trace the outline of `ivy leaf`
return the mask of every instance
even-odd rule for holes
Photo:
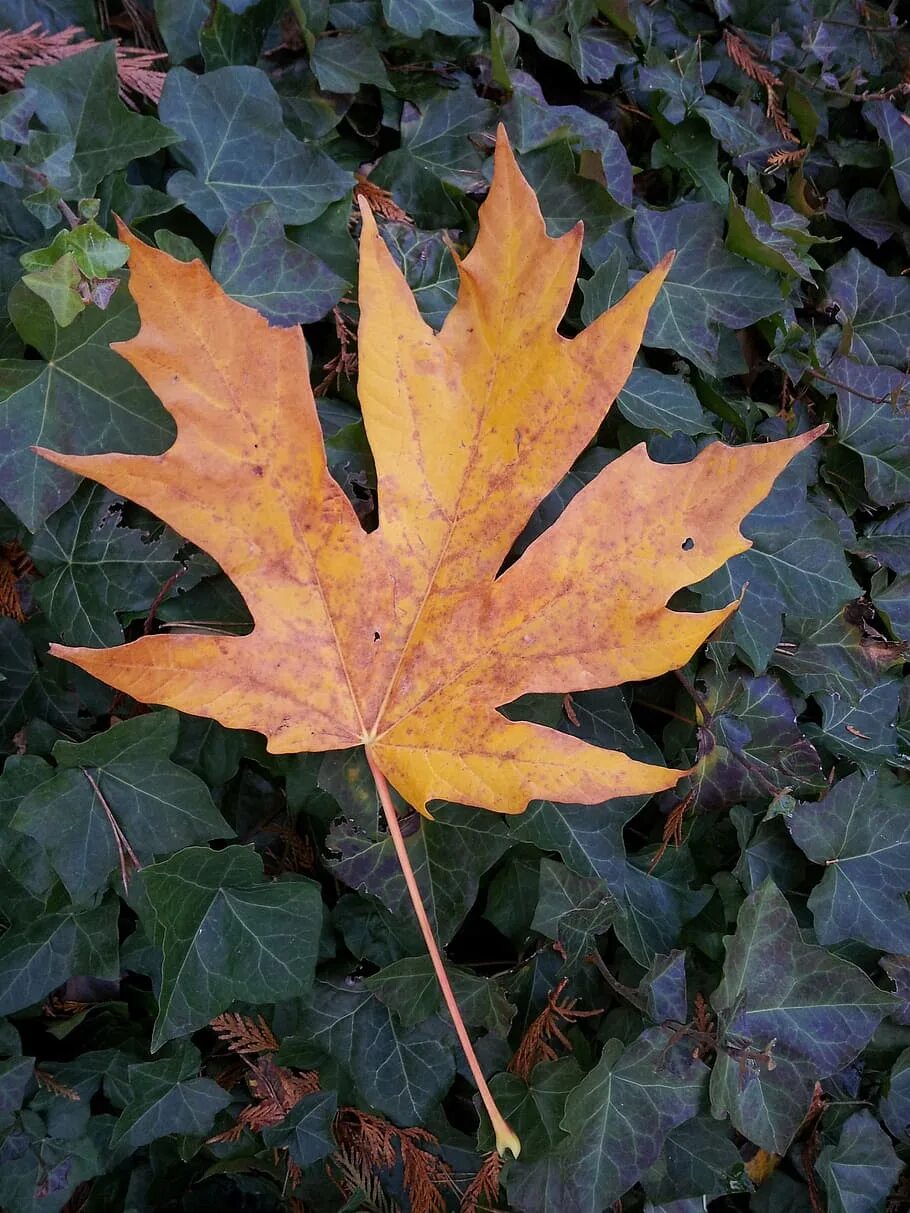
[[[906,361],[907,350],[910,345],[910,283],[906,278],[890,276],[854,248],[832,267],[827,276],[827,304],[837,308],[849,352],[861,362],[887,364],[893,367],[902,367]]]
[[[107,448],[140,452],[161,450],[173,440],[174,429],[169,417],[136,372],[108,348],[110,342],[126,339],[135,331],[136,311],[126,290],[117,290],[106,312],[89,307],[67,329],[58,329],[47,306],[25,289],[16,287],[9,295],[10,315],[24,341],[39,351],[45,361],[33,360],[16,365],[21,372],[13,381],[13,389],[0,404],[0,496],[30,530],[35,530],[74,493],[79,480],[34,455],[30,448],[42,439],[64,449],[89,451]]]
[[[312,984],[322,917],[319,885],[301,878],[272,882],[263,880],[261,862],[251,848],[233,846],[217,852],[195,846],[182,850],[165,861],[143,868],[137,876],[149,905],[145,917],[163,957],[159,1010],[152,1037],[152,1048],[202,1027],[237,1000],[274,1001],[306,994]]]
[[[178,717],[172,712],[158,712],[126,721],[84,743],[58,742],[53,751],[57,773],[46,767],[46,777],[23,797],[12,819],[12,825],[41,844],[74,901],[89,901],[119,867],[120,853],[115,825],[142,864],[191,844],[229,836],[233,833],[213,804],[208,788],[196,777],[168,760],[177,743]]]
[[[401,1030],[393,1014],[355,979],[340,978],[315,983],[312,1001],[301,1017],[300,1036],[287,1037],[278,1058],[286,1064],[311,1064],[314,1048],[338,1062],[352,1077],[363,1097],[377,1110],[401,1124],[421,1124],[448,1089],[456,1071],[451,1047],[440,1040],[440,1023],[430,1020],[418,1027]]]
[[[209,1078],[189,1076],[197,1072],[191,1049],[188,1061],[178,1056],[129,1067],[129,1100],[114,1128],[110,1141],[111,1148],[121,1153],[128,1153],[170,1134],[203,1135],[211,1130],[216,1115],[231,1102],[231,1094]]]
[[[434,820],[420,822],[414,832],[406,834],[405,841],[410,861],[434,932],[444,945],[453,937],[477,896],[480,878],[500,857],[509,846],[509,836],[502,821],[475,814],[461,806],[447,805],[434,811]],[[395,915],[408,914],[408,894],[391,839],[375,825],[371,832],[364,832],[353,823],[341,821],[334,825],[326,840],[328,850],[338,855],[330,864],[337,877],[350,887],[370,893]]]
[[[776,1153],[785,1154],[807,1111],[815,1082],[843,1070],[868,1042],[880,1021],[898,1003],[892,996],[874,986],[860,969],[820,947],[803,942],[797,923],[784,897],[769,879],[747,898],[739,912],[735,934],[727,938],[723,981],[711,997],[718,1016],[718,1053],[711,1077],[711,1098],[714,1115],[728,1114],[734,1127],[756,1145]]]
[[[890,1133],[899,1141],[905,1144],[910,1142],[910,1049],[905,1049],[898,1056],[883,1087],[880,1108],[880,1115]]]
[[[883,143],[887,146],[891,161],[892,171],[901,199],[906,207],[910,207],[910,128],[905,115],[889,101],[870,101],[863,106],[863,117],[874,127]]]
[[[871,498],[878,505],[891,506],[907,500],[910,495],[910,434],[908,424],[910,401],[907,376],[892,368],[864,365],[847,358],[837,358],[827,365],[825,374],[838,382],[835,391],[838,408],[840,442],[857,453],[862,460],[866,487]]]
[[[318,38],[310,58],[310,67],[322,90],[335,93],[357,93],[362,84],[371,84],[384,89],[392,88],[382,59],[374,43],[361,33],[333,31],[332,35]]]
[[[71,197],[90,197],[101,180],[114,171],[125,167],[133,160],[149,155],[177,141],[180,135],[157,120],[131,111],[119,98],[114,43],[104,42],[49,66],[31,68],[28,74],[27,91],[35,113],[47,131],[72,143],[74,151],[63,172],[48,172],[49,180]]]
[[[66,329],[87,306],[78,289],[82,280],[81,274],[72,253],[66,253],[49,266],[26,273],[22,280],[24,285],[47,304],[57,325]]]
[[[390,26],[410,38],[419,38],[430,29],[451,36],[471,37],[480,33],[473,19],[473,7],[469,0],[382,0],[383,17]]]
[[[683,355],[707,375],[715,375],[720,328],[743,328],[781,308],[782,298],[776,276],[731,254],[723,247],[721,219],[716,209],[707,203],[682,203],[664,212],[639,207],[633,227],[633,241],[645,264],[653,267],[671,248],[677,251],[662,292],[651,311],[644,338],[645,346],[667,349]]]
[[[830,1213],[873,1213],[882,1207],[904,1168],[889,1138],[868,1109],[853,1113],[844,1124],[836,1145],[827,1145],[821,1150],[816,1165],[826,1189]]]
[[[897,732],[896,723],[900,707],[902,685],[900,679],[895,677],[881,681],[872,687],[860,689],[854,700],[843,700],[834,693],[817,696],[822,712],[822,727],[820,731],[807,724],[807,732],[834,753],[857,762],[863,770],[872,770],[889,760],[898,761],[900,740]]]
[[[47,521],[31,543],[29,553],[42,575],[33,593],[58,633],[70,643],[122,643],[123,631],[116,614],[120,611],[146,610],[171,577],[183,567],[174,557],[182,541],[167,533],[149,542],[141,532],[121,524],[119,503],[96,485],[86,485]]]
[[[573,874],[564,864],[545,858],[540,863],[539,897],[531,925],[532,929],[560,944],[565,955],[566,966],[571,969],[577,966],[594,947],[596,936],[605,932],[612,923],[616,910],[616,903],[603,883]]]
[[[366,979],[364,985],[384,1004],[395,1013],[402,1027],[409,1028],[445,1011],[442,997],[429,956],[405,957],[384,967]],[[465,1023],[478,1026],[503,1038],[507,1035],[515,1009],[495,982],[472,974],[469,970],[452,967],[448,973]]]
[[[696,1198],[701,1202],[720,1196],[741,1194],[753,1190],[745,1165],[730,1137],[728,1128],[707,1116],[697,1116],[674,1129],[667,1138],[661,1158],[645,1175],[643,1186],[652,1205],[668,1204],[675,1207],[679,1201]]]
[[[337,1110],[337,1096],[335,1092],[316,1091],[297,1102],[280,1124],[267,1127],[263,1130],[263,1140],[267,1146],[277,1149],[287,1149],[291,1157],[299,1167],[307,1167],[331,1154],[338,1148],[332,1133],[332,1123]]]
[[[840,780],[818,804],[801,804],[787,819],[787,826],[794,840],[812,862],[825,865],[825,874],[809,896],[818,941],[826,946],[851,938],[882,951],[910,954],[910,908],[905,897],[910,888],[910,797],[905,786],[885,770],[866,780],[859,771]]]
[[[216,242],[212,263],[212,274],[231,297],[258,310],[271,324],[288,325],[312,323],[324,317],[340,299],[346,287],[346,283],[316,256],[287,238],[276,207],[272,202],[261,202],[231,216]]]
[[[299,141],[283,126],[280,101],[265,73],[252,66],[227,66],[198,77],[182,67],[169,71],[158,111],[182,139],[177,155],[187,168],[169,177],[167,191],[181,201],[215,233],[220,232],[229,218],[257,202],[272,201],[283,223],[306,224],[319,217],[330,203],[342,197],[351,187],[351,177],[321,151]]]
[[[628,420],[642,430],[656,430],[667,435],[678,433],[695,436],[713,432],[714,427],[708,419],[693,388],[680,376],[665,374],[647,367],[635,367],[617,398],[617,406]]]
[[[382,235],[409,285],[422,318],[432,329],[439,330],[456,299],[458,282],[456,265],[446,241],[437,233],[424,232],[404,222],[386,222],[381,229]]]
[[[45,914],[26,925],[8,929],[0,939],[0,1014],[12,1014],[36,1003],[73,975],[86,975],[113,980],[119,979],[117,919],[119,903],[113,898],[92,909],[69,908]]]
[[[669,1132],[696,1114],[707,1078],[707,1068],[679,1046],[667,1048],[667,1035],[662,1029],[649,1029],[625,1050],[619,1040],[607,1041],[597,1065],[568,1096],[561,1127],[570,1135],[549,1155],[533,1165],[512,1164],[507,1177],[508,1198],[525,1213],[561,1208],[580,1213],[597,1213],[622,1196],[658,1158]]]

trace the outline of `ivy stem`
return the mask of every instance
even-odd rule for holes
[[[516,1159],[520,1153],[521,1143],[498,1109],[474,1050],[456,1001],[432,927],[429,921],[401,831],[398,815],[385,777],[366,747],[366,755],[415,914],[440,987],[457,1035],[495,1134],[496,1148],[501,1157],[508,1149]]]

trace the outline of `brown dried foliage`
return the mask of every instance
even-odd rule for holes
[[[464,1192],[459,1208],[459,1213],[484,1213],[493,1208],[498,1197],[503,1159],[495,1150],[486,1156],[482,1165]]]
[[[11,618],[18,622],[25,622],[27,617],[21,598],[18,583],[33,567],[30,560],[16,542],[0,545],[0,615]]]
[[[22,31],[0,30],[0,92],[22,87],[27,70],[33,67],[52,65],[99,44],[80,27],[72,26],[56,33],[47,33],[39,22]],[[119,40],[115,47],[121,99],[134,109],[138,101],[143,100],[158,104],[166,75],[158,66],[167,55],[142,48],[120,45]]]
[[[789,143],[799,143],[798,138],[788,123],[780,96],[780,92],[783,88],[783,82],[761,59],[758,52],[740,35],[728,29],[724,31],[724,43],[728,56],[743,73],[762,87],[766,94],[766,114],[783,138]]]
[[[326,362],[324,368],[325,376],[314,390],[316,396],[325,395],[333,385],[338,389],[342,379],[352,379],[357,371],[356,335],[352,324],[345,316],[340,307],[336,305],[332,312],[339,352]]]
[[[211,1021],[211,1027],[232,1052],[245,1055],[249,1054],[277,1052],[279,1045],[270,1028],[261,1015],[255,1017],[228,1012],[218,1016]]]
[[[75,1089],[59,1080],[49,1073],[35,1067],[34,1076],[39,1086],[53,1094],[70,1101],[75,1102],[80,1101],[81,1097]]]
[[[353,194],[354,212],[356,216],[356,208],[358,199],[363,198],[374,213],[390,220],[413,224],[413,221],[406,211],[397,204],[389,191],[372,182],[365,175],[357,173]]]
[[[535,1066],[542,1061],[555,1061],[559,1055],[551,1042],[555,1038],[567,1051],[572,1052],[571,1043],[561,1028],[561,1024],[570,1025],[581,1019],[603,1014],[602,1008],[584,1011],[575,1009],[576,999],[560,1002],[569,979],[563,978],[554,990],[549,993],[546,1007],[527,1028],[517,1050],[508,1064],[508,1070],[527,1082]]]
[[[375,1176],[376,1171],[387,1171],[395,1167],[399,1151],[403,1168],[403,1186],[408,1198],[412,1213],[446,1213],[445,1191],[454,1187],[451,1169],[429,1146],[438,1144],[437,1139],[427,1131],[416,1127],[397,1128],[382,1118],[355,1108],[346,1107],[339,1110],[333,1127],[340,1149],[331,1159],[330,1174],[347,1199],[358,1189],[351,1181],[352,1177]]]

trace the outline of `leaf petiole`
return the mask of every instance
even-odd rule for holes
[[[499,1111],[475,1053],[445,969],[444,963],[423,903],[401,830],[398,817],[385,776],[374,762],[367,747],[366,754],[386,820],[413,907],[447,1007],[479,1093],[494,1130],[497,1151],[503,1158],[507,1150],[517,1159],[521,1148],[520,1140]]]

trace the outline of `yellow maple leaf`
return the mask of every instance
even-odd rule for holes
[[[555,524],[502,574],[503,562],[530,515],[593,437],[631,369],[651,306],[669,267],[668,258],[587,329],[570,341],[557,332],[576,280],[582,226],[557,239],[548,238],[539,208],[502,132],[497,143],[494,179],[473,250],[459,265],[460,293],[439,334],[426,325],[364,202],[360,259],[359,396],[378,481],[379,528],[368,535],[329,473],[300,328],[273,328],[259,314],[227,297],[201,262],[182,264],[122,231],[130,247],[130,286],[142,319],[138,336],[115,347],[145,379],[177,421],[177,439],[163,455],[42,455],[148,508],[217,560],[243,595],[256,625],[250,636],[155,635],[109,650],[53,646],[52,652],[133,697],[264,733],[273,754],[364,746],[383,795],[385,778],[422,813],[434,797],[514,814],[535,797],[580,804],[671,788],[682,773],[646,764],[536,724],[508,721],[497,709],[528,692],[577,691],[655,677],[684,663],[736,606],[702,614],[670,611],[667,600],[749,546],[737,524],[768,492],[777,474],[816,434],[760,446],[711,445],[687,465],[654,464],[642,444],[616,459],[576,496]]]
[[[142,320],[138,336],[115,347],[142,375],[176,419],[178,438],[162,456],[43,454],[144,506],[215,558],[240,590],[256,623],[250,636],[156,635],[108,650],[54,646],[53,652],[133,697],[264,733],[273,754],[362,746],[403,797],[422,812],[433,797],[514,814],[535,797],[582,804],[672,787],[680,773],[643,764],[537,724],[508,722],[496,709],[528,692],[578,691],[654,677],[682,665],[734,608],[695,614],[667,610],[668,598],[748,547],[737,524],[768,492],[776,475],[814,435],[762,446],[710,446],[688,465],[656,465],[639,445],[604,469],[517,563],[496,576],[530,514],[593,437],[629,372],[668,261],[651,271],[627,296],[571,341],[556,332],[576,279],[582,229],[549,239],[533,194],[502,135],[477,243],[461,264],[459,298],[438,335],[425,323],[366,206],[361,246],[359,396],[377,471],[380,527],[368,535],[327,468],[300,328],[272,328],[259,314],[227,297],[200,262],[181,263],[129,236],[131,287]]]

